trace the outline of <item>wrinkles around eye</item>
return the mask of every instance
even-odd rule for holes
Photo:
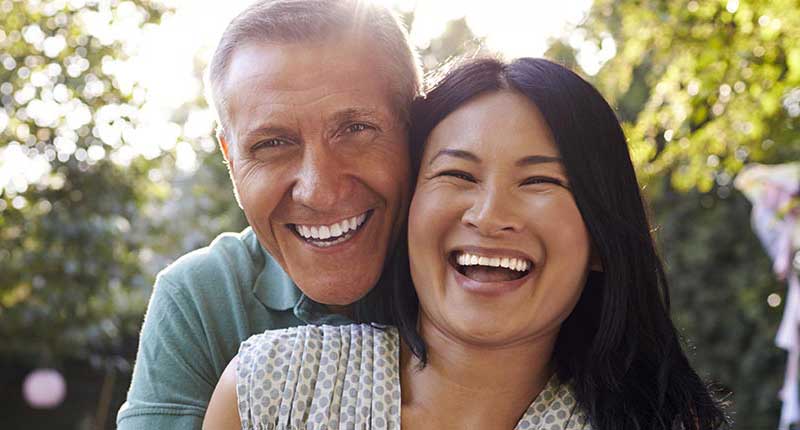
[[[438,172],[431,175],[428,179],[433,179],[438,177],[447,178],[452,178],[462,180],[466,182],[477,182],[474,176],[466,172],[461,171],[457,170],[446,170],[444,171]]]
[[[357,133],[370,130],[375,130],[376,128],[375,127],[368,124],[362,123],[355,123],[348,125],[345,129],[345,131],[349,133]]]
[[[544,176],[534,176],[524,180],[521,185],[529,185],[550,184],[559,186],[567,188],[565,182],[560,179],[552,177]]]
[[[254,152],[259,150],[267,148],[276,148],[289,145],[292,143],[286,139],[278,138],[270,138],[268,139],[264,139],[257,142],[250,146],[250,152]]]

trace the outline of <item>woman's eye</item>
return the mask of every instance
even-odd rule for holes
[[[532,177],[525,179],[521,185],[526,185],[547,184],[552,184],[566,188],[564,182],[560,180],[555,178],[549,177],[535,176],[537,177]]]
[[[468,173],[460,171],[443,171],[436,176],[454,177],[455,178],[470,182],[476,182],[474,177]]]

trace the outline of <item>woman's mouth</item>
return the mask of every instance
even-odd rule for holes
[[[464,251],[455,251],[450,254],[449,262],[458,272],[468,278],[477,282],[502,282],[518,280],[524,277],[531,272],[533,265],[532,261],[522,257],[512,257],[499,255],[483,254],[477,254]]]

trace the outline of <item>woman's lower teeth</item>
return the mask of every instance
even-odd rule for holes
[[[469,278],[481,282],[499,282],[519,279],[525,275],[525,273],[504,268],[493,268],[482,266],[466,266],[462,268],[462,273]]]

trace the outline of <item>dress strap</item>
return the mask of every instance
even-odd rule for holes
[[[587,416],[577,403],[570,384],[566,383],[561,383],[554,373],[544,388],[530,405],[515,428],[515,430],[591,430]]]

